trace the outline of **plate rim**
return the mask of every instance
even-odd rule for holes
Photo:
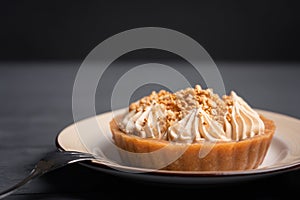
[[[241,177],[257,175],[268,175],[281,173],[285,172],[294,171],[300,169],[300,161],[299,161],[282,166],[277,167],[269,168],[268,169],[264,168],[248,170],[224,171],[180,171],[160,170],[156,170],[144,168],[126,166],[124,165],[116,166],[108,164],[90,161],[85,161],[78,163],[84,166],[100,171],[106,171],[107,173],[112,172],[110,173],[116,172],[124,174],[132,174],[139,175],[143,174],[165,177],[165,176],[170,177],[194,178],[196,177],[201,178],[213,177],[217,178],[224,177]],[[63,148],[59,141],[59,138],[63,131],[74,124],[75,122],[66,126],[58,132],[55,138],[55,144],[56,148],[60,151],[68,151]],[[300,120],[292,116],[280,113],[267,110],[259,109],[254,110],[260,111],[267,112],[271,114],[275,114],[283,117],[287,117],[293,120],[300,121]],[[111,113],[113,111],[107,111],[109,112],[104,112],[91,117],[85,118],[78,121],[76,123],[86,120],[90,118]],[[118,168],[123,169],[123,170],[118,170]]]

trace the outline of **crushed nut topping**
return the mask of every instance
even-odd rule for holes
[[[165,108],[167,112],[166,121],[166,125],[167,127],[171,126],[174,122],[179,120],[186,116],[191,109],[197,108],[201,107],[207,114],[211,115],[214,119],[219,121],[219,114],[225,113],[226,105],[219,97],[217,94],[213,94],[212,89],[202,89],[200,85],[196,85],[195,88],[189,88],[182,90],[177,91],[179,92],[173,93],[169,92],[165,90],[160,90],[158,93],[154,91],[148,96],[143,97],[139,101],[132,103],[129,107],[129,111],[133,111],[138,112],[144,110],[148,106],[155,102],[161,105]]]

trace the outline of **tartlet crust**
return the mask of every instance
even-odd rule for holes
[[[208,154],[200,159],[199,154],[200,148],[205,148],[207,143],[198,143],[186,144],[184,153],[177,159],[173,162],[159,169],[179,171],[221,171],[242,170],[255,169],[262,163],[272,140],[276,128],[274,123],[272,120],[268,119],[261,115],[261,117],[265,125],[265,133],[254,137],[239,141],[225,142],[220,142],[214,143]],[[112,131],[112,137],[117,147],[120,147],[120,154],[121,158],[126,165],[137,167],[152,168],[161,162],[164,157],[172,156],[172,153],[182,150],[183,146],[164,140],[139,138],[141,137],[126,134],[120,130],[114,118],[110,123],[111,133]],[[165,155],[159,158],[150,158],[145,160],[138,157],[128,157],[125,152],[144,153],[148,153],[156,150],[168,146],[169,150]]]

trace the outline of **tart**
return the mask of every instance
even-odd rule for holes
[[[274,122],[259,114],[253,109],[239,96],[233,90],[229,95],[225,95],[221,98],[210,89],[202,89],[198,84],[193,88],[188,88],[172,93],[162,90],[158,92],[153,92],[149,95],[130,105],[125,114],[117,116],[110,122],[110,126],[113,140],[118,148],[123,162],[127,165],[135,167],[181,171],[223,171],[255,169],[263,162],[273,137],[276,128]]]

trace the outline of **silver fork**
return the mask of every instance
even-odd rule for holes
[[[92,154],[80,152],[72,151],[56,151],[48,153],[44,158],[43,158],[39,161],[37,163],[29,175],[19,182],[11,187],[1,192],[0,193],[0,199],[1,199],[11,194],[17,190],[19,188],[33,179],[53,170],[67,165],[67,164],[88,160],[92,160],[96,159],[96,156],[92,155]]]

